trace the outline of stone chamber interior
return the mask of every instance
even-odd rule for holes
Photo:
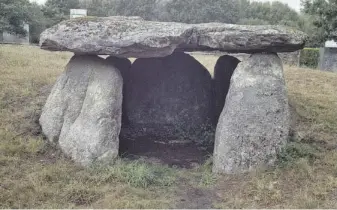
[[[201,164],[209,158],[213,153],[216,125],[225,104],[226,96],[228,92],[232,75],[240,61],[236,58],[228,55],[221,56],[215,65],[213,78],[205,67],[191,55],[177,51],[170,56],[159,58],[136,59],[133,63],[128,59],[112,57],[106,59],[112,62],[121,72],[124,81],[123,92],[123,102],[122,125],[120,139],[119,154],[123,157],[134,159],[143,159],[147,161],[179,167],[188,168]]]

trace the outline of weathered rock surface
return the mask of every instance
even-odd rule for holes
[[[286,143],[289,133],[289,115],[287,95],[281,60],[276,54],[254,54],[248,59],[240,63],[232,77],[230,89],[227,97],[225,106],[218,123],[216,134],[214,157],[214,171],[225,173],[237,173],[249,171],[258,167],[267,165],[271,165],[275,162],[277,154]]]
[[[68,51],[85,54],[108,55],[112,55],[120,57],[133,57],[140,58],[163,57],[172,54],[174,50],[181,51],[219,51],[251,53],[260,52],[288,52],[297,50],[303,48],[307,37],[304,33],[288,28],[280,26],[253,26],[235,25],[219,23],[189,24],[166,22],[159,22],[145,21],[139,18],[131,17],[121,17],[93,18],[88,17],[65,21],[48,29],[41,34],[40,45],[42,49],[54,51]]]
[[[74,56],[66,67],[66,71],[61,75],[53,88],[44,108],[40,120],[43,131],[50,141],[58,144],[65,154],[71,157],[74,161],[84,165],[88,165],[96,161],[110,161],[118,155],[119,137],[121,126],[122,98],[122,89],[123,83],[122,78],[118,70],[103,59],[95,56]]]
[[[226,55],[224,55],[219,58],[215,66],[214,73],[214,86],[216,102],[216,119],[217,121],[224,107],[226,99],[230,85],[231,78],[235,69],[237,68],[237,66],[240,62],[240,60],[232,56]]]
[[[190,55],[183,53],[175,53],[171,55],[163,58],[137,59],[132,65],[129,77],[125,82],[126,90],[124,95],[125,99],[126,114],[129,122],[129,126],[136,130],[143,130],[149,135],[153,135],[164,138],[171,136],[183,137],[180,135],[188,135],[189,132],[198,132],[212,120],[214,108],[214,100],[212,92],[212,78],[208,71],[196,60]]]

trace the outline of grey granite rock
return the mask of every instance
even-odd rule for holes
[[[282,63],[279,57],[275,54],[255,54],[250,57],[239,64],[233,75],[229,92],[227,97],[225,106],[218,123],[216,134],[214,157],[214,172],[227,173],[229,174],[249,171],[260,167],[274,164],[278,153],[286,144],[289,133],[290,120],[287,93],[283,73]]]
[[[119,71],[113,65],[109,65],[107,61],[96,56],[74,56],[68,64],[64,73],[60,76],[53,89],[47,101],[40,118],[40,122],[43,132],[51,142],[57,143],[65,154],[71,157],[74,161],[83,165],[89,165],[96,161],[110,161],[118,156],[119,140],[119,135],[121,127],[122,99],[122,93],[123,81]]]
[[[87,17],[64,21],[44,31],[41,35],[40,41],[40,45],[42,49],[54,51],[69,51],[81,54],[110,55],[121,57],[134,57],[139,58],[162,57],[169,55],[175,51],[219,51],[251,53],[260,52],[286,52],[295,51],[304,47],[307,36],[303,33],[290,28],[279,26],[255,26],[235,25],[219,23],[189,24],[169,22],[159,22],[145,21],[139,18],[133,17],[108,17],[104,18],[94,17]]]

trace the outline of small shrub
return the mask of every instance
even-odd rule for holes
[[[311,162],[318,158],[318,154],[319,150],[315,147],[313,145],[297,142],[292,142],[288,144],[278,156],[278,162],[282,165],[286,165],[290,163],[294,163],[296,160],[304,158]]]
[[[303,66],[311,68],[317,68],[318,66],[320,55],[319,49],[317,48],[306,48],[302,50],[300,56],[300,66]]]

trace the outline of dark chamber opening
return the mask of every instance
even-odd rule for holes
[[[183,53],[175,53],[164,58],[138,59],[131,65],[119,65],[124,81],[122,129],[120,137],[119,153],[121,157],[131,159],[141,159],[151,163],[168,165],[173,167],[192,168],[202,164],[213,155],[216,124],[224,105],[229,86],[230,79],[239,61],[235,57],[225,56],[220,57],[215,67],[215,78],[213,79],[205,67],[190,55]]]

